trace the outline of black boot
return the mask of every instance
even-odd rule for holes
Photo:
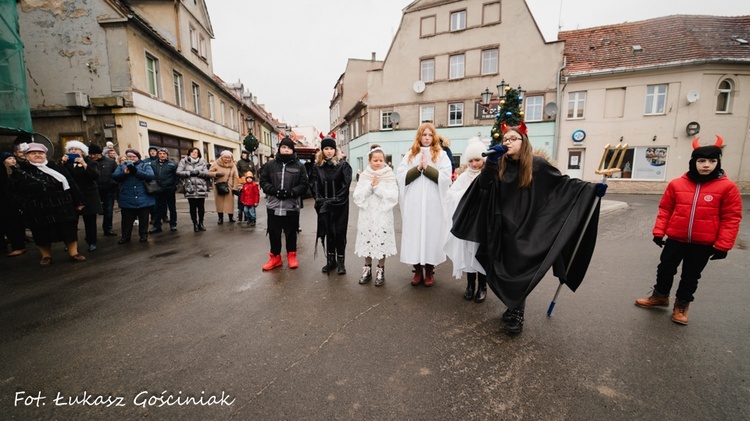
[[[334,254],[328,254],[327,257],[327,261],[326,265],[322,268],[322,273],[327,273],[331,271],[337,267],[337,265]]]
[[[192,220],[193,224],[194,232],[199,232],[200,230],[198,223],[196,220]]]
[[[523,327],[524,315],[524,310],[523,306],[520,306],[510,312],[510,321],[507,322],[505,329],[507,334],[517,334],[521,332]]]
[[[486,276],[477,273],[478,277],[478,286],[474,300],[475,303],[480,303],[484,302],[486,298],[487,292]]]
[[[344,264],[345,262],[345,258],[342,254],[337,257],[337,274],[342,275],[342,274],[346,274],[346,269]]]
[[[463,296],[465,300],[470,301],[474,299],[475,285],[475,276],[476,274],[469,273],[468,275],[467,273],[467,285],[466,290],[464,296]]]
[[[205,227],[202,219],[200,219],[198,225],[199,230],[202,231],[206,231],[206,229]]]
[[[222,213],[218,213],[218,220],[217,224],[220,225],[222,225],[224,221],[224,214]]]
[[[230,223],[234,223],[235,221],[233,213],[229,213],[228,216],[228,218]]]

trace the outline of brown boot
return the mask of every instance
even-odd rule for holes
[[[421,264],[412,265],[414,266],[414,275],[411,281],[411,286],[416,286],[420,284],[423,280],[424,279],[423,275],[422,266]]]
[[[669,307],[669,295],[658,293],[655,289],[650,297],[643,298],[637,299],[634,305],[645,308],[658,307]]]
[[[425,273],[424,284],[427,288],[433,286],[434,282],[434,266],[432,265],[425,265]]]
[[[688,324],[688,319],[687,315],[690,302],[678,300],[676,300],[674,306],[673,310],[672,321],[679,324],[686,325]]]

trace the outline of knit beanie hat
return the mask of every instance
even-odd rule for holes
[[[3,152],[1,153],[0,154],[0,162],[4,162],[7,158],[15,156],[8,152]]]
[[[697,143],[698,139],[693,142],[694,149],[689,162],[689,170],[687,174],[689,178],[696,182],[704,182],[718,178],[723,172],[721,168],[721,161],[722,151],[720,147],[723,141],[718,135],[718,140],[715,145],[701,146]],[[710,174],[702,175],[698,172],[696,163],[699,158],[710,159],[717,159],[717,164],[714,170]]]
[[[85,157],[89,154],[89,149],[86,145],[79,141],[73,140],[66,142],[65,147],[66,152],[69,152],[72,148],[76,148],[80,149]]]
[[[293,153],[295,148],[295,143],[287,136],[280,141],[279,146],[279,147],[284,146],[286,146],[292,149]]]
[[[485,159],[481,154],[487,150],[487,148],[478,137],[473,137],[468,140],[468,145],[464,153],[464,158],[466,162],[467,162],[473,159]]]
[[[99,146],[95,144],[91,144],[89,147],[89,154],[102,154],[103,152],[102,148]]]
[[[323,149],[327,147],[330,147],[336,149],[336,140],[329,136],[325,136],[321,141],[321,149]]]
[[[139,151],[131,148],[132,149],[127,149],[125,152],[126,155],[130,153],[131,153],[137,156],[139,160],[141,159],[141,155]]]

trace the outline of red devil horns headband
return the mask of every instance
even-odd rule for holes
[[[528,129],[524,121],[521,121],[519,125],[518,123],[517,129],[523,134],[528,136]],[[504,134],[510,127],[505,124],[505,122],[501,122],[501,132]]]
[[[328,136],[334,139],[336,139],[336,135],[335,132],[330,132]],[[323,139],[326,137],[322,132],[319,132],[319,136],[322,140]]]
[[[723,143],[723,139],[720,135],[716,135],[717,140],[713,146],[720,147],[721,147]],[[698,141],[699,141],[700,137],[696,137],[692,144],[693,149],[697,149],[701,147]]]

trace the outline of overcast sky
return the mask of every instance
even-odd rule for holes
[[[323,132],[329,129],[328,107],[336,81],[344,71],[348,58],[369,59],[374,51],[380,61],[384,59],[400,23],[403,10],[412,0],[246,0],[206,0],[215,37],[212,42],[214,73],[227,82],[241,81],[276,118],[294,126],[315,126]],[[546,40],[553,41],[557,39],[558,24],[565,31],[676,14],[750,15],[750,3],[746,0],[526,0]]]

